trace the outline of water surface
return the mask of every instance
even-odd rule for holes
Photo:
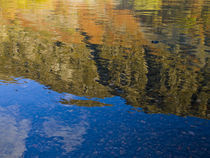
[[[210,156],[209,87],[210,19],[210,0],[108,0],[110,1],[94,0],[79,1],[67,0],[0,0],[0,158],[36,157],[143,157],[206,157]]]

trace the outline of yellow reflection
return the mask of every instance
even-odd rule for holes
[[[129,1],[132,5],[131,9],[127,9],[126,5],[119,7],[122,1],[102,0],[50,0],[40,1],[0,0],[1,15],[0,36],[1,70],[8,66],[4,74],[9,74],[12,76],[24,76],[38,81],[43,84],[52,86],[50,87],[59,92],[67,92],[80,96],[105,97],[113,94],[121,96],[127,100],[129,104],[136,106],[140,106],[151,112],[173,113],[180,115],[196,115],[206,117],[207,97],[200,98],[200,103],[197,105],[205,112],[196,114],[191,109],[192,97],[204,88],[203,93],[205,93],[205,87],[199,84],[205,81],[202,71],[206,71],[204,67],[206,63],[206,53],[209,34],[209,12],[204,6],[206,0],[192,1],[184,5],[180,1],[144,0],[139,0]],[[145,24],[149,30],[147,34],[143,30],[144,25],[140,24]],[[76,104],[80,105],[89,104],[89,103],[76,101]],[[151,40],[158,40],[156,44],[152,43]],[[137,16],[144,14],[142,20]],[[90,105],[99,105],[92,101]],[[197,98],[202,97],[199,93]],[[163,42],[158,42],[162,39]]]
[[[149,10],[153,11],[156,10],[160,10],[162,5],[162,0],[135,0],[134,2],[135,10],[144,10],[149,11]]]

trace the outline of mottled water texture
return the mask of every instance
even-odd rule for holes
[[[0,158],[42,158],[95,157],[124,157],[159,158],[177,157],[181,158],[191,157],[206,158],[210,156],[210,139],[209,86],[210,20],[210,0],[204,0],[69,0],[0,0]]]

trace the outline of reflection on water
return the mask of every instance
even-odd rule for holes
[[[133,140],[143,136],[133,132],[142,130],[138,121],[142,123],[141,115],[154,122],[155,115],[144,115],[149,113],[174,114],[180,116],[192,116],[198,119],[187,118],[186,122],[190,122],[186,129],[191,128],[191,124],[195,128],[188,131],[173,130],[172,134],[191,135],[187,138],[180,135],[180,139],[184,138],[188,139],[196,135],[195,142],[201,142],[202,148],[197,156],[201,155],[209,147],[205,132],[197,136],[198,129],[205,129],[204,125],[196,125],[210,118],[209,109],[209,83],[210,21],[209,0],[149,0],[111,0],[107,1],[95,0],[82,0],[78,1],[68,0],[0,0],[0,112],[2,116],[0,124],[2,131],[14,131],[0,138],[1,157],[18,157],[22,155],[26,157],[47,156],[64,156],[71,152],[75,156],[81,156],[77,151],[86,148],[84,153],[93,152],[97,158],[101,152],[103,156],[107,156],[102,149],[101,144],[105,145],[104,150],[111,151],[113,156],[120,156],[116,152],[127,155],[142,156],[143,151],[149,154],[149,148],[153,146],[147,143],[152,140],[143,138],[148,149],[138,145],[145,145]],[[106,122],[103,129],[108,128],[107,121],[117,134],[120,130],[126,139],[128,133],[134,136],[129,143],[113,134],[117,142],[108,142],[113,145],[121,142],[122,149],[112,146],[107,146],[106,141],[111,141],[111,137],[106,137],[99,141],[99,136],[95,139],[88,131],[101,131],[95,134],[105,133],[100,130],[101,126],[96,124]],[[144,120],[145,128],[158,130],[152,122]],[[125,142],[134,147],[130,154],[121,141]],[[90,143],[90,139],[97,143],[94,149],[84,145]],[[161,119],[169,116],[164,115],[159,118],[161,131],[165,128]],[[121,115],[125,117],[119,125],[111,118],[120,119]],[[159,157],[163,151],[160,144],[159,148],[154,146],[154,150],[159,150]],[[185,128],[181,122],[185,118],[173,117],[179,121],[181,127]],[[192,150],[199,151],[199,147],[192,143]],[[149,131],[147,137],[158,138]],[[190,151],[181,150],[180,152],[186,152],[186,156],[192,155]],[[173,127],[176,120],[165,124]],[[7,151],[11,144],[15,150]],[[129,127],[134,131],[123,131]],[[72,108],[76,110],[76,114],[71,113]],[[19,111],[14,113],[11,108]],[[142,109],[145,113],[137,112]],[[127,124],[128,120],[134,123]],[[13,137],[19,141],[14,142]],[[92,124],[97,125],[93,129]],[[94,116],[101,119],[96,120]],[[131,106],[136,108],[131,110]]]
[[[13,1],[1,1],[1,50],[1,70],[4,76],[14,76],[18,77],[23,76],[40,82],[59,92],[68,92],[76,95],[101,98],[116,95],[125,98],[129,104],[138,107],[142,107],[146,112],[159,113],[171,113],[179,115],[190,115],[199,117],[208,118],[208,75],[209,59],[208,54],[209,50],[209,20],[208,1],[192,1],[184,4],[180,1],[173,2],[157,0],[158,1],[123,1],[122,3],[109,1],[108,2],[94,1],[95,2],[55,1],[50,0],[46,1]]]
[[[6,108],[4,108],[0,107],[0,130],[1,128],[0,137],[0,153],[1,157],[6,158],[13,158],[20,157],[26,149],[25,143],[25,139],[26,139],[28,135],[28,131],[30,130],[30,121],[26,119],[25,119],[18,121],[17,122],[15,116],[17,116],[18,110],[18,106],[13,105],[15,106],[10,106]]]
[[[117,97],[103,98],[105,99],[95,98],[90,98],[82,97],[65,93],[63,94],[50,90],[46,87],[32,80],[18,78],[16,83],[6,84],[8,83],[2,83],[0,90],[1,97],[0,98],[1,105],[0,114],[1,114],[0,121],[1,132],[0,146],[1,148],[0,157],[10,157],[14,158],[21,157],[117,157],[121,156],[126,157],[171,157],[174,155],[180,155],[184,157],[207,157],[209,146],[209,120],[190,117],[179,117],[172,115],[161,115],[163,114],[149,115],[132,109],[132,106],[128,106],[123,98]],[[71,100],[91,100],[99,102],[102,104],[108,104],[113,106],[95,107],[85,107],[70,105],[64,105],[58,102],[64,99]]]
[[[84,140],[82,137],[85,133],[86,135],[86,126],[88,125],[83,119],[85,120],[85,118],[81,118],[82,120],[81,122],[75,125],[71,128],[71,127],[63,125],[59,125],[59,122],[53,119],[49,120],[44,122],[43,127],[44,125],[44,132],[46,133],[47,137],[53,137],[55,140],[57,137],[58,141],[57,139],[56,141],[60,142],[64,144],[63,148],[64,148],[66,152],[70,152],[70,151],[74,150],[74,147],[77,146],[81,145]],[[60,141],[59,138],[59,137],[63,137],[62,138]],[[53,144],[54,146],[54,143]]]

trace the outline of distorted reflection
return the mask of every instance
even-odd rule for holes
[[[72,151],[76,149],[77,146],[81,146],[84,140],[83,135],[85,135],[88,127],[88,123],[85,121],[86,117],[87,116],[84,116],[80,118],[81,120],[80,122],[71,126],[70,127],[64,124],[62,123],[64,122],[56,121],[55,119],[51,118],[43,123],[43,129],[47,136],[48,137],[53,137],[54,140],[59,142],[63,144],[63,147],[67,153]],[[59,140],[59,137],[63,138]]]
[[[183,116],[187,115],[208,118],[208,87],[207,74],[209,65],[208,50],[209,52],[208,10],[206,6],[207,1],[203,0],[186,2],[181,8],[182,1],[176,1],[175,4],[167,1],[155,0],[150,3],[147,1],[108,1],[104,2],[100,1],[55,1],[49,0],[47,1],[25,1],[21,3],[2,1],[0,7],[2,8],[0,41],[1,49],[0,66],[7,76],[23,76],[40,82],[59,92],[66,92],[80,96],[95,97],[99,98],[110,97],[115,95],[120,96],[126,99],[128,104],[138,107],[142,107],[146,112],[157,113],[171,113]],[[198,9],[193,9],[195,5]]]
[[[163,157],[164,151],[169,151],[168,158],[175,152],[180,150],[184,157],[193,157],[194,151],[201,157],[206,154],[210,143],[207,138],[209,134],[209,87],[210,17],[209,0],[78,0],[0,0],[0,136],[0,157],[58,157],[67,156],[81,157],[80,151],[100,157],[105,157],[125,155],[129,157]],[[172,148],[163,148],[164,141]],[[179,139],[171,139],[177,137],[179,132]],[[148,154],[150,149],[153,155]]]
[[[18,106],[14,105],[15,106],[10,106],[6,108],[0,107],[0,153],[0,157],[5,158],[17,158],[21,157],[26,149],[25,140],[28,136],[28,133],[30,129],[30,121],[26,119],[19,120],[19,122],[16,118],[16,115],[18,115]]]

